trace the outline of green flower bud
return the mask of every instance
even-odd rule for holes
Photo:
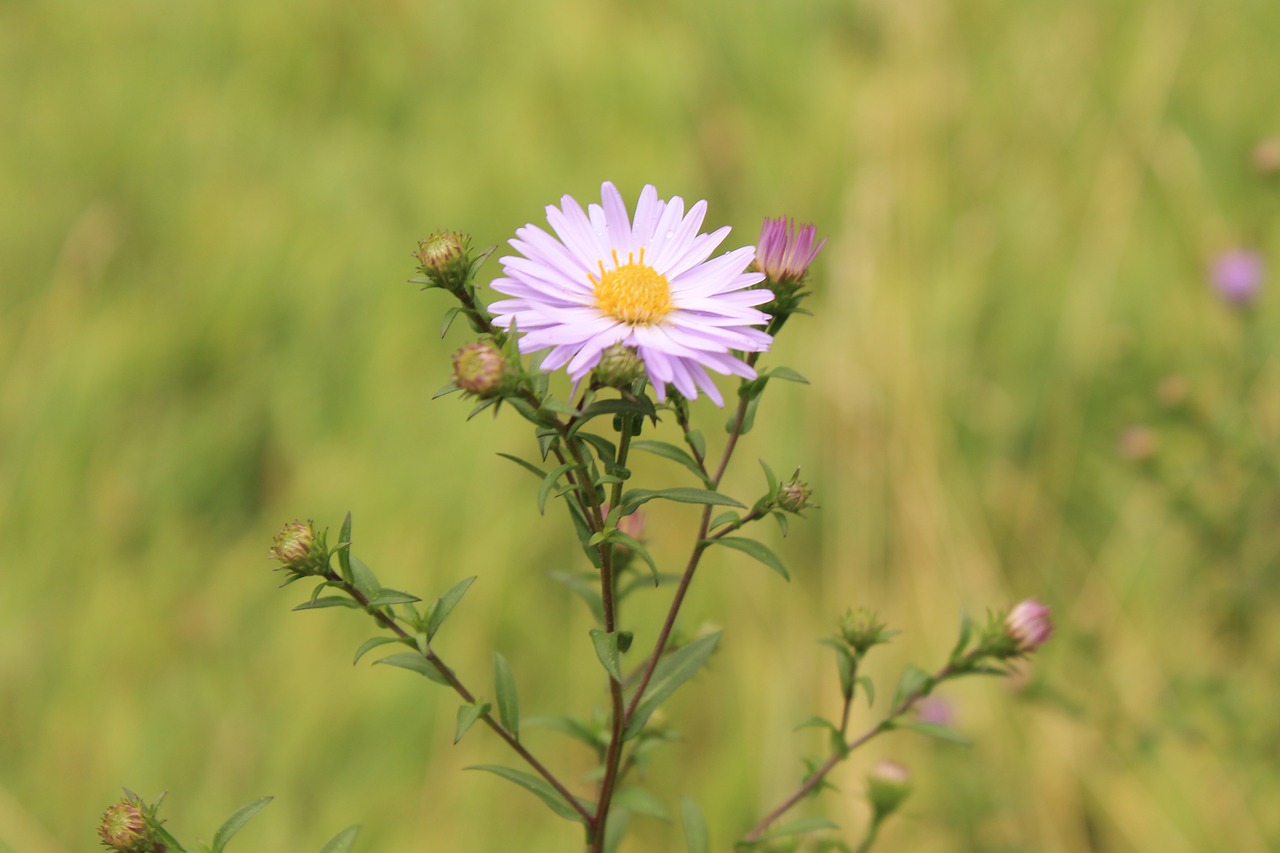
[[[98,832],[103,845],[111,849],[128,853],[140,853],[153,850],[153,846],[148,837],[146,820],[141,809],[135,804],[126,801],[117,803],[107,809],[101,820]]]
[[[810,500],[814,491],[807,484],[799,480],[797,475],[792,477],[791,481],[781,485],[777,497],[778,506],[788,512],[797,513],[811,505]]]
[[[490,341],[478,341],[464,346],[452,355],[455,383],[463,390],[482,398],[495,396],[503,390],[509,374],[505,358],[499,349]]]
[[[899,808],[911,792],[910,775],[906,768],[894,762],[882,760],[874,765],[867,778],[867,799],[873,810],[873,821],[879,823]]]
[[[470,251],[470,238],[466,235],[447,230],[435,232],[426,239],[419,242],[416,257],[420,264],[420,269],[429,281],[428,286],[438,287],[454,292],[461,290],[466,282],[471,263]]]
[[[886,625],[879,622],[875,613],[865,608],[847,611],[841,622],[841,636],[860,658],[872,647],[889,641],[890,633],[885,630]]]
[[[273,545],[269,550],[269,556],[277,560],[287,569],[300,574],[321,574],[328,568],[328,553],[322,537],[317,535],[311,522],[294,521],[285,525],[275,537]]]
[[[621,344],[614,344],[604,350],[593,374],[594,380],[601,385],[621,389],[629,388],[636,380],[645,376],[644,364],[635,348]]]

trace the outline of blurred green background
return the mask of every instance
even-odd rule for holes
[[[0,848],[26,853],[90,850],[98,817],[124,784],[148,797],[169,790],[165,814],[181,839],[205,838],[240,804],[268,793],[278,798],[235,842],[235,850],[314,850],[346,824],[364,824],[360,850],[577,850],[579,832],[503,781],[459,768],[508,758],[483,731],[451,746],[455,700],[405,672],[349,664],[370,628],[348,611],[290,614],[304,589],[278,590],[265,550],[282,522],[309,517],[334,528],[353,510],[356,551],[391,585],[434,597],[465,575],[481,576],[439,643],[445,657],[486,690],[491,652],[499,648],[514,667],[525,714],[587,710],[602,697],[585,614],[546,574],[578,565],[559,513],[537,518],[534,481],[495,452],[525,452],[531,439],[514,417],[468,422],[456,397],[431,402],[462,334],[437,335],[445,297],[407,285],[416,240],[443,226],[469,231],[479,246],[502,243],[566,192],[588,201],[611,179],[632,202],[643,184],[710,204],[708,225],[732,224],[728,247],[753,242],[763,215],[795,215],[831,237],[815,271],[814,317],[795,320],[768,360],[806,373],[814,384],[772,388],[727,488],[750,499],[762,484],[754,458],[806,472],[822,508],[772,545],[792,566],[790,586],[738,553],[714,554],[687,606],[686,627],[724,626],[722,652],[668,709],[687,740],[656,758],[650,781],[670,809],[688,794],[705,808],[721,850],[794,786],[822,739],[793,725],[839,706],[829,653],[816,644],[849,605],[871,605],[904,634],[872,666],[886,692],[902,663],[936,664],[948,651],[959,615],[1035,595],[1053,605],[1059,633],[1020,682],[963,683],[944,694],[971,749],[902,734],[877,742],[838,771],[819,805],[855,838],[865,819],[861,778],[876,757],[910,766],[917,789],[880,848],[919,851],[1262,851],[1280,848],[1280,682],[1277,308],[1274,291],[1243,312],[1218,302],[1204,277],[1211,257],[1240,242],[1277,251],[1276,185],[1249,165],[1254,143],[1279,131],[1275,3],[751,0],[747,2],[196,2],[43,0],[0,5],[0,542]],[[530,732],[529,743],[572,777],[588,759],[554,733]],[[643,820],[627,851],[678,850],[679,830]],[[654,553],[677,561],[688,521],[670,511]]]

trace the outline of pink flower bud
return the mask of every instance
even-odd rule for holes
[[[1054,627],[1050,615],[1050,608],[1032,598],[1021,602],[1012,608],[1005,620],[1005,630],[1007,635],[1016,645],[1017,651],[1022,654],[1029,653],[1037,649],[1050,639]]]

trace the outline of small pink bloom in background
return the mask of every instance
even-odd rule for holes
[[[1211,266],[1211,283],[1218,294],[1229,303],[1242,306],[1252,302],[1260,290],[1264,276],[1264,265],[1261,257],[1257,252],[1246,249],[1235,249],[1219,255]]]
[[[1016,643],[1019,652],[1026,653],[1034,651],[1050,639],[1054,627],[1050,615],[1050,608],[1031,597],[1014,606],[1006,618],[1005,625],[1007,635]]]
[[[917,706],[918,721],[922,722],[948,726],[954,725],[956,716],[952,705],[947,699],[937,695],[931,695],[920,701]]]

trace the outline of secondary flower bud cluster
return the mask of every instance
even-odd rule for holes
[[[269,556],[280,562],[285,569],[300,575],[322,574],[329,568],[329,554],[323,535],[316,532],[312,522],[293,521],[283,526],[275,538],[272,546],[269,550]]]
[[[155,807],[149,808],[137,797],[130,795],[123,800],[110,806],[103,815],[99,823],[98,834],[103,846],[121,853],[164,853],[168,847],[156,839],[155,832],[158,825],[154,817]]]

